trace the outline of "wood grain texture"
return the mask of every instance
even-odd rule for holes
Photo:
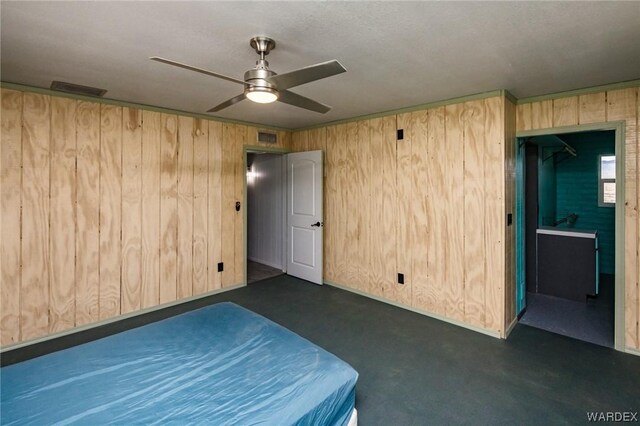
[[[598,93],[588,94],[579,96],[579,124],[599,123],[607,121],[606,112],[607,111],[606,104],[606,92],[600,92]]]
[[[208,127],[209,158],[208,163],[208,216],[207,221],[208,225],[208,290],[220,289],[223,285],[224,272],[217,272],[217,262],[225,262],[224,267],[233,269],[233,263],[227,262],[223,248],[233,247],[233,241],[230,236],[234,230],[228,228],[225,232],[223,227],[225,216],[223,210],[223,172],[225,172],[224,163],[223,149],[225,142],[222,123],[218,123],[210,121]],[[226,190],[233,190],[232,186]]]
[[[412,243],[411,247],[412,289],[413,293],[412,306],[429,311],[434,311],[436,302],[432,284],[429,274],[429,263],[431,222],[432,218],[429,217],[429,208],[431,204],[430,196],[433,190],[433,185],[429,171],[430,159],[428,125],[428,110],[412,112],[409,126],[405,128],[405,134],[408,134],[411,145],[411,193],[410,220]]]
[[[23,93],[23,120],[22,143],[23,154],[22,199],[22,240],[21,317],[21,334],[23,341],[46,335],[49,329],[48,309],[49,305],[49,253],[48,249],[49,239],[49,182],[50,118],[50,97],[32,93]]]
[[[396,251],[396,241],[397,237],[396,216],[397,184],[396,178],[397,174],[396,160],[397,156],[397,146],[396,133],[397,125],[395,116],[382,117],[382,128],[383,150],[382,162],[383,182],[383,214],[384,220],[380,226],[384,243],[381,248],[382,252],[381,254],[385,261],[383,265],[383,295],[387,298],[391,299],[396,292],[399,285],[397,282],[397,273],[398,269]]]
[[[161,136],[160,140],[161,148],[160,178],[161,182],[160,197],[160,272],[159,295],[160,304],[176,300],[177,292],[177,258],[178,208],[177,185],[177,137],[178,125],[177,116],[168,114],[161,114]]]
[[[446,167],[449,190],[447,197],[443,202],[448,213],[444,218],[445,226],[447,230],[447,247],[445,255],[445,274],[446,316],[458,320],[464,320],[464,282],[465,278],[463,261],[465,253],[464,246],[464,211],[465,207],[464,198],[464,170],[465,148],[461,118],[464,108],[463,104],[446,105],[445,112],[445,126],[447,149]]]
[[[302,131],[294,132],[292,136],[292,142],[291,147],[293,152],[299,152],[308,151],[308,140],[309,132],[305,130]]]
[[[50,201],[51,205],[50,216],[50,239],[49,243],[50,261],[50,274],[49,333],[61,331],[71,328],[75,325],[75,266],[76,254],[75,250],[76,222],[75,214],[76,188],[76,101],[70,99],[53,97],[51,101]]]
[[[427,225],[429,230],[427,234],[427,274],[429,282],[429,294],[434,303],[429,310],[441,315],[446,315],[444,291],[446,257],[444,255],[447,249],[447,230],[444,218],[445,214],[443,202],[446,198],[448,190],[448,178],[446,172],[447,147],[445,133],[445,107],[439,107],[428,111],[427,171],[428,179],[425,189],[428,195],[427,214]]]
[[[319,128],[313,129],[308,131],[308,143],[307,147],[309,151],[319,150],[326,151],[326,128]]]
[[[324,184],[324,195],[325,199],[324,210],[324,278],[329,281],[334,283],[342,281],[336,272],[338,237],[336,220],[339,215],[338,208],[338,165],[335,126],[326,127],[325,183]]]
[[[327,133],[328,141],[332,148],[332,155],[334,159],[335,174],[334,172],[335,184],[328,195],[332,197],[332,215],[325,218],[330,221],[333,232],[334,267],[333,272],[338,282],[347,285],[348,281],[347,277],[348,271],[347,247],[350,242],[347,235],[348,231],[347,217],[348,219],[347,185],[343,182],[347,182],[348,174],[347,151],[347,125],[329,126]]]
[[[241,125],[236,125],[236,138],[233,145],[234,181],[234,194],[235,202],[240,202],[241,206],[238,211],[234,208],[234,279],[233,281],[234,285],[246,283],[245,274],[245,267],[246,259],[244,239],[244,215],[243,210],[247,208],[244,204],[244,181],[246,174],[244,151],[244,147],[247,142],[247,126]]]
[[[485,137],[485,114],[483,101],[465,102],[462,117],[464,137],[464,258],[464,304],[465,322],[478,326],[484,326],[485,308],[484,304],[486,275],[485,266],[485,241],[486,203],[484,190],[486,186],[484,171]],[[494,192],[498,188],[491,188]]]
[[[485,120],[484,125],[484,180],[483,185],[485,205],[484,226],[484,254],[485,272],[484,285],[485,291],[484,310],[484,327],[501,333],[504,329],[504,284],[505,252],[503,231],[506,227],[505,218],[505,151],[504,141],[505,137],[504,106],[505,99],[500,97],[484,99]]]
[[[505,124],[504,128],[505,138],[505,189],[506,193],[505,212],[505,216],[510,213],[514,219],[510,226],[505,227],[505,276],[504,307],[505,313],[503,329],[503,336],[509,326],[515,318],[516,281],[515,234],[515,189],[515,181],[516,127],[516,106],[509,101],[505,99],[505,111],[504,116]]]
[[[142,248],[142,110],[130,108],[123,108],[122,147],[122,220],[121,288],[121,313],[123,314],[135,311],[141,308]]]
[[[177,300],[193,295],[193,272],[194,268],[193,255],[194,244],[193,221],[195,212],[193,208],[194,204],[194,118],[179,116],[178,121],[177,148],[178,161],[177,168],[177,194],[178,198],[177,217]]]
[[[526,103],[524,104],[518,104],[516,110],[516,127],[517,131],[524,131],[532,129],[532,120],[531,113],[532,115],[531,103]]]
[[[371,293],[371,212],[370,202],[371,194],[371,175],[373,171],[371,167],[370,134],[370,122],[368,121],[359,121],[357,124],[357,148],[355,165],[356,179],[356,201],[360,207],[360,214],[357,215],[357,250],[356,257],[357,275],[359,283],[359,288],[363,291]],[[316,146],[316,141],[310,137],[309,149],[314,150],[321,147]]]
[[[578,124],[578,96],[574,96],[570,97],[555,99],[553,101],[553,127],[573,126]]]
[[[160,141],[162,128],[161,113],[144,110],[143,115],[142,142],[142,261],[141,288],[141,308],[146,308],[159,304],[160,278],[160,194],[161,180],[160,176],[161,158],[161,145]]]
[[[384,269],[384,265],[387,260],[384,256],[383,248],[386,243],[384,233],[381,228],[385,220],[384,213],[384,171],[383,166],[384,146],[385,142],[384,137],[384,122],[382,118],[376,118],[369,121],[370,154],[371,158],[369,167],[371,171],[369,179],[370,185],[370,222],[371,226],[370,237],[370,275],[369,290],[374,296],[382,297],[385,278]],[[329,241],[325,240],[330,250]]]
[[[22,109],[23,98],[22,93],[13,90],[1,89],[0,164],[0,199],[2,208],[1,212],[2,218],[0,222],[0,281],[0,344],[3,346],[20,342],[21,256],[21,224],[22,136]]]
[[[76,217],[76,326],[96,322],[99,318],[99,267],[100,263],[99,248],[99,214],[100,192],[100,104],[85,102],[78,102],[77,109],[77,163],[76,176],[77,182]]]
[[[192,294],[196,295],[205,293],[208,289],[208,225],[208,211],[209,153],[209,122],[201,119],[195,119],[193,123],[193,277]],[[212,258],[212,263],[216,260]]]
[[[235,265],[235,213],[235,149],[234,145],[236,140],[236,126],[225,122],[222,126],[222,154],[221,177],[221,187],[222,197],[221,208],[222,228],[221,232],[222,238],[221,260],[224,264],[221,282],[222,287],[228,287],[234,285],[235,275],[234,267]]]
[[[625,163],[624,167],[625,189],[624,201],[625,205],[625,251],[624,255],[625,271],[625,346],[637,349],[640,345],[638,338],[638,282],[639,278],[637,273],[638,251],[638,176],[637,118],[637,88],[625,89],[607,92],[607,116],[609,121],[625,120]]]
[[[100,209],[99,232],[100,239],[99,302],[99,318],[103,320],[121,314],[121,247],[122,181],[122,107],[107,105],[102,105],[100,113],[101,126],[100,131]]]
[[[403,304],[410,305],[412,298],[412,252],[414,239],[412,235],[413,227],[413,215],[411,211],[412,201],[412,168],[411,159],[412,147],[411,132],[405,132],[403,140],[397,141],[396,160],[396,192],[397,196],[396,215],[396,256],[397,272],[404,274],[404,284],[395,286],[395,292],[391,294],[392,299]],[[397,129],[408,129],[415,115],[408,113],[397,116]]]
[[[344,187],[342,194],[345,199],[346,210],[344,217],[347,226],[346,231],[346,238],[344,246],[345,266],[345,280],[348,285],[358,290],[361,290],[361,280],[358,274],[359,265],[358,256],[358,247],[360,212],[362,207],[358,203],[358,174],[357,170],[358,152],[358,122],[346,123],[346,131],[344,143],[346,144],[345,180],[340,183]]]
[[[541,129],[553,127],[553,100],[543,100],[545,101],[533,102],[531,104],[531,123],[532,129]]]

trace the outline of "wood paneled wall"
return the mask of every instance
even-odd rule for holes
[[[0,343],[5,346],[222,288],[244,283],[243,214],[235,210],[235,201],[243,201],[244,173],[243,145],[255,144],[257,128],[152,111],[76,100],[33,93],[2,89],[1,152],[1,224],[0,260],[1,270]],[[280,132],[279,147],[288,147],[290,138],[289,132]],[[217,262],[224,262],[224,272],[217,272]]]
[[[507,203],[513,203],[513,194],[504,189],[514,169],[505,169],[505,139],[514,137],[513,131],[506,131],[505,118],[510,117],[515,123],[515,107],[503,97],[493,97],[414,112],[331,126],[293,133],[292,149],[299,151],[317,149],[325,150],[325,252],[324,272],[326,280],[368,294],[503,335],[514,314],[509,319],[505,311],[506,285],[511,278],[505,264],[507,250],[512,249],[514,234],[505,230],[505,212],[512,211]],[[396,129],[404,129],[404,139],[396,141]],[[397,273],[404,274],[404,285],[398,284]]]
[[[624,263],[625,267],[625,345],[630,348],[640,349],[640,331],[638,325],[640,318],[640,304],[638,284],[640,273],[640,236],[639,197],[640,177],[638,171],[638,121],[640,117],[640,103],[638,99],[639,88],[629,88],[520,104],[517,108],[517,129],[521,131],[593,123],[601,123],[615,121],[625,121],[625,162],[624,167],[625,183],[625,243]]]

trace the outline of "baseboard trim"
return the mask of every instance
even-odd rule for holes
[[[444,316],[427,311],[419,309],[381,297],[373,295],[326,280],[324,280],[324,283],[331,286],[382,302],[426,316],[445,322],[483,334],[496,338],[501,339],[500,332],[479,327],[468,324],[461,321],[445,317]]]
[[[29,340],[11,345],[7,345],[0,348],[0,354],[4,354],[8,352],[30,347],[59,339],[92,331],[96,329],[123,321],[130,320],[159,311],[178,306],[191,303],[210,296],[233,290],[246,286],[246,282],[228,287],[214,290],[198,295],[166,303],[132,312],[111,318],[88,324],[77,327],[34,339]],[[6,365],[3,361],[1,365]]]
[[[510,334],[518,323],[518,317],[514,318],[507,328],[505,332],[504,340],[505,339],[507,339]]]
[[[632,348],[626,347],[628,348],[625,348],[624,352],[631,354],[631,355],[640,356],[640,350]]]

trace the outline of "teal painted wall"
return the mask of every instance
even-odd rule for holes
[[[577,151],[577,157],[570,157],[563,161],[556,162],[555,172],[556,190],[556,221],[571,213],[575,213],[579,216],[574,228],[598,230],[599,234],[600,260],[600,273],[613,274],[615,270],[615,207],[598,207],[598,165],[599,155],[615,153],[615,137],[614,132],[588,132],[582,133],[562,135],[563,139]]]

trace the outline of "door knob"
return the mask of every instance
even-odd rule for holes
[[[317,222],[311,225],[313,227],[320,227],[322,225],[321,222]]]

